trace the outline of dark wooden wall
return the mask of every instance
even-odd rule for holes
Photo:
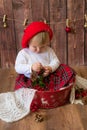
[[[66,63],[70,65],[87,65],[87,31],[84,27],[84,22],[85,22],[84,18],[84,14],[87,14],[87,0],[0,0],[0,68],[4,68],[13,67],[17,53],[21,48],[21,40],[24,28],[23,23],[24,19],[27,18],[29,23],[33,21],[42,20],[47,19],[45,20],[49,23],[53,30],[54,34],[53,41],[52,39],[51,45],[54,49],[57,55],[62,63]],[[65,32],[66,22],[66,18],[68,18],[71,20],[71,24],[72,28],[77,32],[75,33],[67,33]],[[4,29],[3,25],[2,18],[5,13],[7,16],[7,22],[6,20],[8,27]]]

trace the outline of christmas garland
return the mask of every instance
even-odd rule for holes
[[[31,78],[33,88],[39,90],[45,90],[45,86],[46,88],[44,81],[43,72],[44,74],[44,69],[42,69],[39,73],[35,72],[32,73]]]

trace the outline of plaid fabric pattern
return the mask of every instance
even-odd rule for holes
[[[52,73],[48,76],[44,78],[44,83],[46,84],[46,88],[44,89],[49,90],[57,90],[70,84],[71,82],[72,84],[75,80],[75,74],[74,70],[67,65],[63,64],[61,64],[56,71]],[[16,79],[15,90],[16,90],[23,87],[28,88],[32,88],[32,84],[31,79],[30,79],[26,77],[22,74],[20,74]]]
[[[47,86],[50,90],[51,89],[57,90],[70,84],[71,82],[72,84],[75,80],[75,73],[73,69],[68,66],[64,64],[61,64],[57,70],[49,76],[48,80],[46,79],[45,78],[47,85]]]

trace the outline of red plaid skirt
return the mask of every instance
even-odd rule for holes
[[[44,78],[45,90],[49,91],[50,90],[59,90],[60,88],[68,86],[69,84],[74,82],[75,80],[75,74],[74,70],[67,65],[63,64],[61,64],[56,71],[50,74],[49,76],[45,77]],[[32,82],[30,78],[25,77],[23,74],[19,74],[17,78],[16,77],[15,90],[16,90],[23,87],[27,88],[31,88],[39,90],[38,87],[32,86]]]

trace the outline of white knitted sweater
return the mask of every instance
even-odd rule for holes
[[[30,105],[32,101],[36,91],[37,90],[25,88],[22,88],[13,92],[1,93],[0,96],[0,119],[1,119],[7,122],[13,122],[18,120],[21,119],[28,114],[29,114],[30,110]]]

